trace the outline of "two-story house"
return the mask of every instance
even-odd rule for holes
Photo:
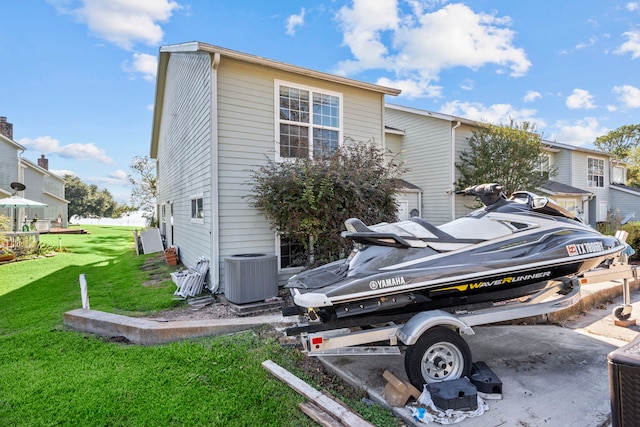
[[[64,199],[65,182],[62,178],[48,170],[48,159],[41,155],[37,165],[21,156],[27,149],[13,140],[13,125],[7,121],[6,117],[0,117],[0,199],[9,197],[16,192],[11,188],[11,183],[16,182],[23,184],[27,188],[17,193],[20,197],[46,204],[46,207],[32,207],[16,209],[8,208],[0,208],[0,212],[9,217],[17,215],[16,222],[21,225],[26,223],[29,227],[31,221],[37,217],[37,222],[34,223],[38,230],[47,231],[54,227],[67,227],[68,201]]]
[[[167,245],[178,245],[182,263],[193,266],[202,256],[210,260],[210,289],[224,289],[224,258],[234,255],[252,253],[276,254],[278,258],[278,271],[281,278],[291,273],[288,254],[292,245],[297,245],[276,235],[264,217],[249,205],[250,188],[247,183],[252,172],[269,160],[282,161],[298,157],[313,157],[315,153],[331,153],[346,141],[373,141],[384,145],[384,96],[400,94],[398,90],[320,72],[199,42],[193,42],[160,48],[150,154],[157,161],[158,205],[161,232]]]

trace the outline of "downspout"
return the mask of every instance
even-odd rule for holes
[[[451,181],[452,185],[450,190],[451,200],[451,220],[454,220],[456,216],[455,207],[455,170],[456,148],[456,134],[455,130],[461,126],[461,122],[457,121],[456,125],[452,127],[451,132],[451,162],[450,166],[451,168],[450,172],[451,176]]]
[[[210,288],[212,292],[218,291],[220,286],[220,272],[219,249],[220,242],[219,233],[219,215],[218,192],[218,120],[218,106],[217,97],[218,77],[217,73],[221,58],[220,54],[217,51],[213,56],[211,64],[211,103],[210,132],[212,141],[211,148],[211,204],[213,208],[211,214],[211,243],[212,243],[210,268],[211,282]]]
[[[16,150],[19,151],[18,156],[18,161],[17,178],[16,180],[21,183],[24,183],[24,174],[20,172],[22,172],[22,159],[21,155],[25,152],[25,149],[20,149]]]

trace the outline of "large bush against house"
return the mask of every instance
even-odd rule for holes
[[[397,190],[397,182],[393,179],[401,176],[403,169],[395,158],[385,161],[385,152],[370,141],[365,143],[350,144],[342,147],[333,155],[320,160],[300,159],[284,162],[271,161],[252,173],[250,183],[253,187],[249,203],[263,213],[272,227],[281,236],[299,242],[302,250],[298,264],[310,266],[324,264],[344,257],[350,250],[350,242],[346,242],[340,235],[346,219],[356,217],[369,224],[396,220],[397,208],[394,196]]]

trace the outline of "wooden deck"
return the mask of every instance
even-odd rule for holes
[[[42,230],[41,229],[40,234],[90,234],[89,232],[81,228],[53,228],[53,227],[49,230]]]

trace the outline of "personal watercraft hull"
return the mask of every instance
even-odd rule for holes
[[[325,321],[361,315],[403,313],[434,309],[455,309],[474,304],[493,303],[532,294],[565,279],[589,270],[614,257],[625,248],[624,243],[611,236],[605,236],[578,221],[558,215],[544,215],[531,209],[531,196],[528,192],[526,203],[521,200],[499,203],[491,209],[484,209],[437,229],[421,220],[369,228],[354,220],[351,228],[356,231],[344,233],[356,241],[356,248],[349,258],[298,274],[289,280],[297,312]],[[487,228],[495,229],[486,239]],[[415,223],[429,231],[415,229]]]

